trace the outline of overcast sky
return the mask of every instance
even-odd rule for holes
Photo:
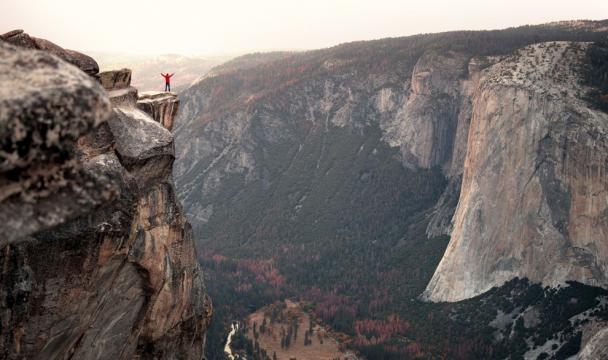
[[[30,35],[46,38],[64,47],[80,50],[135,53],[227,54],[256,50],[287,49],[310,49],[330,46],[345,42],[461,29],[492,29],[527,24],[535,24],[559,20],[608,18],[608,0],[349,0],[102,0],[0,0],[0,34],[16,28],[24,28]]]

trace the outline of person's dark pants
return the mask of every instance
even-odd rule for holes
[[[170,87],[170,83],[166,83],[165,87],[165,91],[169,91],[169,92],[171,91]]]

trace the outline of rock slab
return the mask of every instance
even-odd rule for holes
[[[156,121],[160,123],[164,127],[170,131],[172,130],[179,106],[179,100],[176,94],[165,92],[145,92],[140,94],[137,103],[137,107],[151,116]]]

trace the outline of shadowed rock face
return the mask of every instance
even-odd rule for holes
[[[172,183],[173,139],[171,133],[136,107],[135,98],[111,109],[109,96],[95,80],[61,60],[44,52],[16,48],[0,41],[0,82],[11,85],[0,88],[0,195],[0,314],[0,358],[81,359],[199,359],[203,357],[204,335],[211,316],[211,305],[203,287],[201,270],[196,259],[191,229],[176,198]]]
[[[162,124],[166,129],[171,130],[178,111],[179,104],[179,100],[175,94],[166,92],[146,92],[139,95],[139,99],[137,103],[138,108],[149,114],[154,120]]]
[[[426,168],[437,166],[449,167],[452,155],[461,99],[460,80],[466,73],[467,56],[455,53],[439,54],[432,52],[428,52],[419,59],[414,68],[411,80],[411,92],[409,97],[395,117],[395,126],[388,131],[386,137],[391,140],[393,144],[400,146],[404,160],[411,166],[420,166]]]
[[[455,301],[476,296],[517,276],[553,286],[572,280],[604,287],[608,286],[608,241],[608,214],[606,165],[608,161],[608,115],[590,108],[578,95],[585,92],[580,83],[576,69],[580,66],[587,43],[543,43],[524,48],[516,55],[489,68],[473,98],[473,108],[462,185],[450,244],[425,293],[426,298],[435,301]]]

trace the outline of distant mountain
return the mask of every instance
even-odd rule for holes
[[[231,59],[233,56],[213,56],[207,57],[185,56],[174,54],[152,55],[143,55],[121,54],[97,52],[91,52],[91,55],[96,58],[102,70],[128,68],[132,70],[132,84],[142,91],[160,91],[164,90],[164,80],[159,74],[168,72],[176,74],[172,80],[172,91],[179,92],[189,86],[196,80],[207,73],[210,69]]]
[[[204,266],[210,275],[209,289],[218,306],[209,339],[211,357],[221,356],[221,326],[277,299],[289,297],[301,300],[321,320],[351,337],[346,344],[370,359],[446,358],[453,359],[526,358],[568,358],[587,344],[608,344],[600,331],[608,314],[605,300],[607,286],[608,240],[607,202],[608,116],[605,112],[608,87],[605,44],[608,22],[576,21],[489,31],[463,31],[348,43],[326,49],[289,54],[251,55],[211,73],[180,94],[182,109],[175,128],[177,157],[175,171],[178,194],[193,224]]]
[[[213,68],[208,75],[217,75],[236,71],[240,71],[252,68],[256,66],[275,61],[285,59],[297,53],[295,52],[278,52],[255,53],[243,55],[235,58]]]

